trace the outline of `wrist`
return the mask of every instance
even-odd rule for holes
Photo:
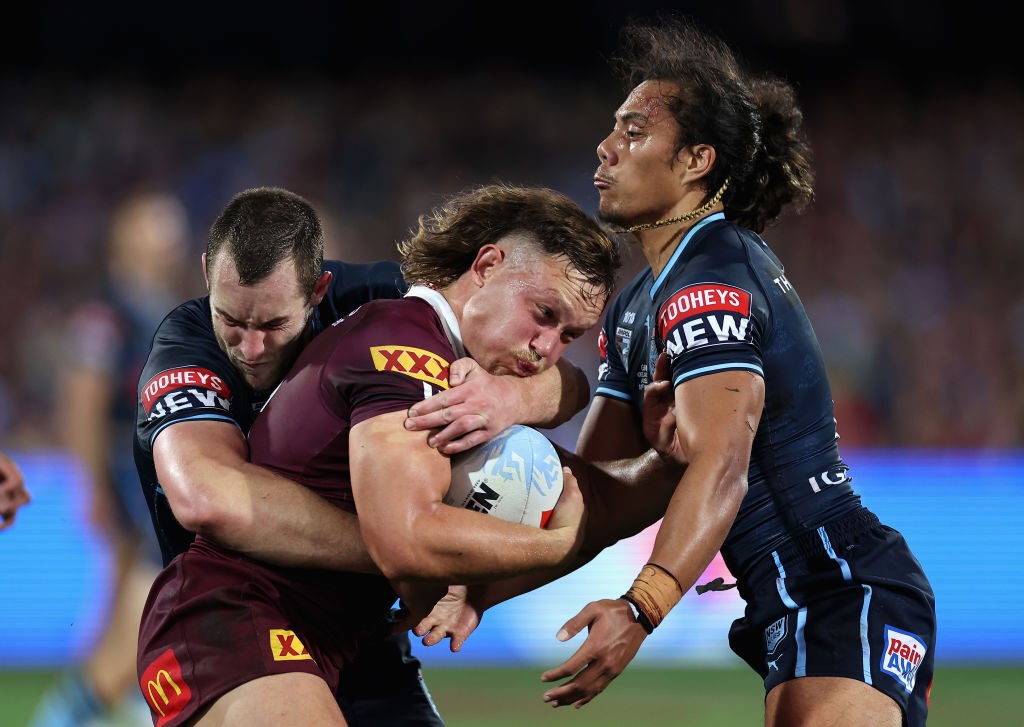
[[[634,605],[640,613],[636,620],[650,633],[660,624],[668,613],[682,597],[683,591],[676,577],[663,567],[653,563],[646,563],[623,598]]]
[[[619,597],[626,602],[635,620],[643,629],[649,635],[653,632],[654,628],[650,621],[634,600],[627,595],[624,595]]]

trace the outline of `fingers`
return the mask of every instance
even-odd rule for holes
[[[449,368],[449,384],[454,387],[463,383],[472,373],[478,366],[477,362],[473,359],[468,357],[459,359],[452,363]]]
[[[661,352],[656,360],[654,380],[657,381],[665,381],[670,379],[671,371],[671,367],[667,353]]]

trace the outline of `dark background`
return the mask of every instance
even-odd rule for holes
[[[180,297],[203,294],[197,263],[210,224],[234,193],[267,183],[292,189],[317,204],[328,228],[328,256],[359,262],[391,257],[421,214],[465,186],[494,181],[553,186],[593,212],[595,151],[625,93],[607,66],[623,22],[677,10],[727,41],[753,71],[778,73],[795,86],[814,153],[817,199],[807,215],[784,214],[764,238],[781,257],[810,314],[827,360],[844,446],[968,448],[1024,445],[1024,100],[1019,31],[1009,5],[986,0],[956,5],[915,0],[732,0],[685,2],[350,3],[280,2],[73,3],[43,0],[7,6],[0,14],[0,311],[0,448],[54,446],[61,416],[58,376],[65,354],[61,335],[72,313],[105,285],[107,228],[120,204],[139,188],[154,187],[176,197],[188,211],[190,265]],[[569,356],[593,376],[595,346],[588,336]],[[627,275],[644,265],[640,255],[627,246]],[[562,443],[574,444],[576,432],[569,427]]]
[[[316,73],[342,79],[363,72],[457,71],[503,67],[557,74],[588,75],[604,72],[604,59],[615,46],[617,29],[628,17],[652,17],[668,9],[685,12],[738,48],[755,67],[766,66],[814,87],[855,71],[875,71],[903,78],[908,86],[938,76],[968,81],[979,73],[1016,73],[1016,23],[1009,22],[1009,4],[986,1],[953,4],[914,0],[846,2],[839,0],[728,0],[717,2],[577,2],[328,3],[311,1],[130,3],[123,0],[92,4],[45,0],[5,10],[0,57],[6,71],[54,71],[74,74],[141,73],[156,81],[218,70],[246,74]]]

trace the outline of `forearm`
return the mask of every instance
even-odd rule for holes
[[[248,462],[247,442],[236,427],[220,422],[184,422],[166,428],[155,441],[153,455],[158,479],[176,518],[187,529],[210,538],[224,546],[276,565],[320,568],[358,572],[377,572],[362,540],[357,519],[303,486]]]
[[[391,528],[386,538],[367,538],[379,544],[373,555],[390,580],[444,584],[454,583],[475,584],[522,575],[535,569],[552,568],[565,561],[573,545],[566,532],[544,531],[446,505],[439,505],[436,511],[413,522],[409,528]]]
[[[589,559],[601,550],[638,533],[658,521],[664,514],[686,468],[674,461],[661,458],[653,449],[638,457],[604,462],[589,463],[559,447],[558,451],[564,465],[569,466],[578,479],[586,503],[587,517],[584,539],[580,551]]]
[[[555,366],[535,376],[522,378],[508,378],[519,389],[520,401],[516,423],[545,428],[552,428],[567,422],[588,404],[590,393],[589,382],[585,374],[566,359],[562,357]]]
[[[228,478],[236,480],[226,485],[236,490],[234,499],[237,504],[222,518],[210,523],[204,534],[225,546],[258,560],[285,567],[304,567],[363,573],[379,573],[362,540],[356,515],[339,508],[307,488],[247,462],[242,468],[228,472]]]

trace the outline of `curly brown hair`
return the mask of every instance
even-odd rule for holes
[[[573,200],[558,191],[539,187],[524,187],[498,183],[471,188],[453,196],[430,212],[419,217],[418,227],[409,238],[399,243],[402,271],[407,282],[443,288],[451,284],[470,268],[481,248],[511,234],[525,234],[546,256],[566,258],[567,267],[575,270],[586,286],[600,290],[607,298],[614,289],[621,262],[617,242]]]

